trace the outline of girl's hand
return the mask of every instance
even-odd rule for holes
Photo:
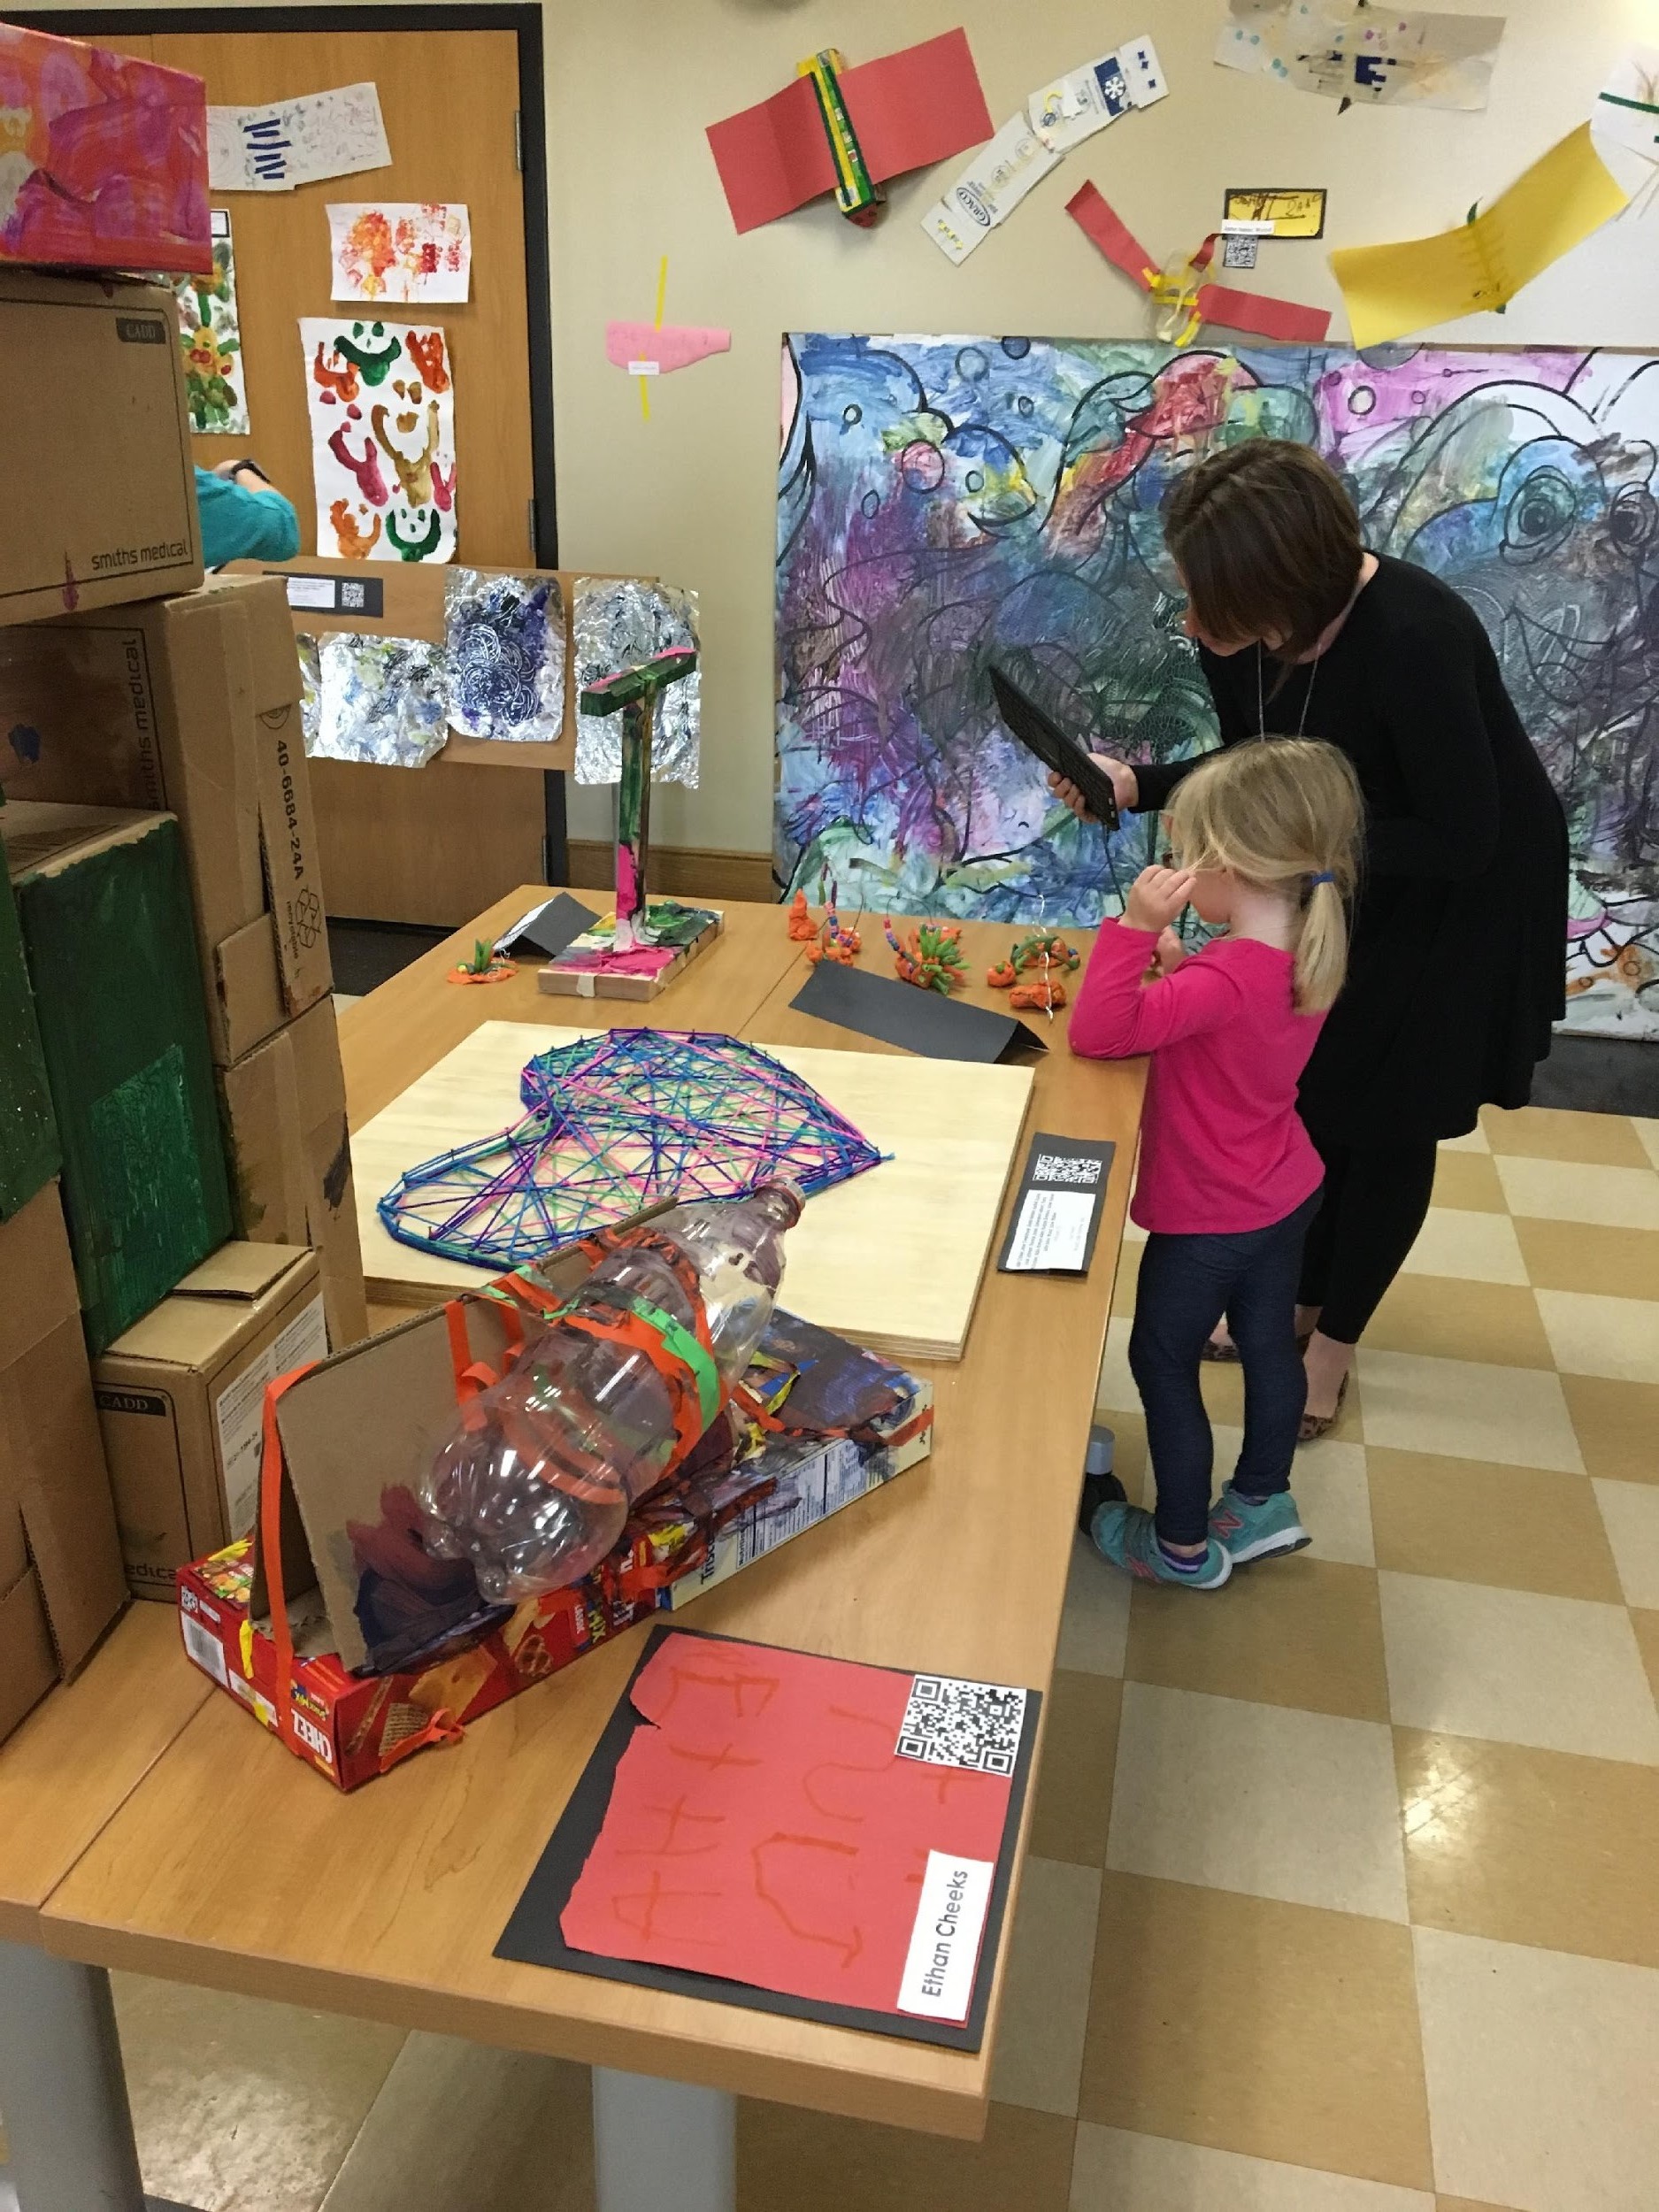
[[[1091,753],[1090,757],[1110,780],[1120,812],[1135,810],[1139,800],[1138,781],[1133,768],[1123,761],[1102,754]],[[1081,792],[1070,780],[1052,772],[1047,776],[1049,787],[1079,819],[1094,819]]]
[[[1154,865],[1142,871],[1132,887],[1126,902],[1124,920],[1129,926],[1160,935],[1188,903],[1193,882],[1193,872]]]
[[[1159,975],[1167,977],[1174,972],[1188,956],[1185,947],[1172,927],[1165,926],[1157,940],[1155,956],[1155,964]]]

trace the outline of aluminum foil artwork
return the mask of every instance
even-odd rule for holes
[[[419,768],[441,750],[448,737],[448,693],[443,648],[425,641],[333,632],[320,641],[316,739],[306,743],[311,757],[373,764]]]
[[[579,577],[575,588],[573,624],[574,679],[578,691],[603,678],[641,663],[671,648],[698,646],[696,595],[693,592],[629,580],[613,581]],[[653,780],[696,787],[699,769],[701,672],[665,689],[657,704],[652,757]],[[621,774],[620,718],[577,715],[574,775],[581,784],[617,783]]]
[[[450,724],[464,736],[503,741],[557,741],[562,732],[565,710],[565,629],[563,600],[557,578],[482,574],[460,567],[446,578],[446,616]]]
[[[315,635],[296,633],[296,642],[300,667],[302,727],[304,747],[308,755],[314,754],[320,725],[320,702],[321,680],[319,641]]]

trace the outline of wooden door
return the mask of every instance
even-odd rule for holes
[[[489,565],[533,565],[532,447],[523,197],[517,149],[518,46],[511,30],[180,30],[98,41],[203,77],[212,104],[250,105],[365,81],[377,84],[392,160],[390,167],[273,193],[213,194],[231,215],[250,426],[248,437],[197,436],[195,457],[205,468],[248,453],[296,504],[305,552],[317,549],[307,398],[298,320],[332,311],[328,203],[378,199],[464,202],[469,209],[473,252],[470,300],[428,310],[388,308],[388,315],[441,321],[454,365],[458,559]],[[311,768],[327,904],[335,916],[450,924],[465,920],[518,883],[540,879],[544,807],[539,771],[457,764],[440,759],[413,772],[319,761]]]

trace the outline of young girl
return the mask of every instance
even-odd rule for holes
[[[1296,1112],[1297,1083],[1346,972],[1346,902],[1354,891],[1363,808],[1353,768],[1333,746],[1298,738],[1235,746],[1206,760],[1177,787],[1167,819],[1176,868],[1148,867],[1133,885],[1123,919],[1102,926],[1070,1025],[1071,1050],[1096,1058],[1151,1054],[1133,1216],[1147,1231],[1129,1357],[1144,1409],[1157,1511],[1101,1502],[1087,1515],[1091,1539],[1107,1559],[1139,1578],[1207,1590],[1220,1586],[1238,1563],[1299,1549],[1309,1542],[1288,1486],[1307,1386],[1294,1325],[1302,1237],[1317,1205],[1323,1168]],[[1211,1509],[1212,1438],[1199,1383],[1202,1348],[1224,1313],[1243,1362],[1245,1394],[1244,1443],[1231,1480]],[[1189,902],[1205,924],[1225,926],[1227,933],[1188,957],[1170,926]]]

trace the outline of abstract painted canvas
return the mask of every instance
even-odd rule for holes
[[[792,336],[784,349],[777,609],[780,682],[776,859],[781,879],[814,895],[831,881],[867,909],[1086,924],[1120,909],[1122,890],[1150,856],[1156,823],[1132,816],[1110,841],[1055,805],[1039,766],[999,726],[987,667],[1002,662],[1080,737],[1134,760],[1178,758],[1214,743],[1214,717],[1162,538],[1158,507],[1174,479],[1208,451],[1254,434],[1305,440],[1329,459],[1355,495],[1369,547],[1423,564],[1463,593],[1488,627],[1511,694],[1568,811],[1573,855],[1568,1026],[1659,1037],[1659,357],[1582,349],[1173,346],[1148,342],[817,335]]]
[[[214,273],[178,279],[173,287],[179,303],[187,396],[193,433],[246,436],[250,429],[242,357],[231,220],[228,210],[212,209],[210,214]]]
[[[462,303],[468,298],[472,250],[468,211],[464,204],[330,204],[326,209],[330,229],[334,299],[377,305]]]
[[[319,555],[349,558],[448,562],[456,553],[457,530],[453,385],[443,330],[432,326],[350,319],[348,311],[336,318],[302,319],[300,326],[307,379]]]

